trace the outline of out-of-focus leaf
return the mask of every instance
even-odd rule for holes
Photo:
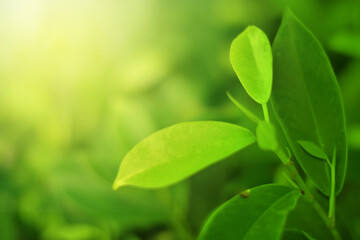
[[[111,240],[110,236],[98,228],[88,225],[78,225],[74,224],[72,225],[68,225],[59,227],[55,229],[49,229],[45,232],[44,233],[42,238],[46,240],[60,239],[65,240]]]
[[[258,125],[256,129],[256,135],[257,141],[259,148],[263,150],[274,151],[278,148],[278,143],[276,135],[276,130],[274,126],[269,122],[265,121],[261,121]]]
[[[0,231],[1,235],[0,235],[2,240],[12,240],[17,239],[16,232],[16,225],[14,220],[10,213],[6,212],[1,212],[0,210]]]
[[[346,32],[342,31],[335,34],[329,39],[329,43],[328,44],[330,49],[337,52],[353,57],[358,58],[360,58],[360,43],[359,45],[360,39],[360,33],[356,33]]]
[[[323,147],[324,152],[330,157],[336,147],[336,193],[340,192],[344,181],[347,162],[347,145],[344,112],[340,91],[330,63],[322,47],[312,34],[299,22],[290,11],[286,11],[273,45],[274,67],[274,84],[272,98],[273,107],[280,124],[294,153],[297,160],[306,173],[324,194],[330,195],[330,170],[328,164],[308,154],[296,141],[305,139]]]
[[[199,236],[199,240],[224,239],[243,239],[252,240],[265,239],[274,240],[280,238],[288,211],[294,207],[300,195],[299,191],[285,186],[272,184],[256,187],[234,197],[225,203],[212,213],[206,222]]]
[[[145,139],[138,144],[127,154],[122,162],[116,179],[113,185],[115,189],[121,186],[127,185],[131,185],[150,188],[166,186],[181,180],[206,167],[228,156],[253,143],[256,139],[250,131],[242,127],[232,124],[222,122],[208,121],[201,121],[197,122],[189,122],[177,124],[159,131]]]
[[[15,211],[12,211],[11,202],[10,204],[11,199],[6,196],[8,195],[1,191],[1,186],[0,189],[0,238],[3,240],[13,240],[18,238],[17,234],[17,230],[15,218]]]
[[[357,125],[350,127],[348,133],[349,143],[349,147],[355,150],[360,150],[360,125]]]
[[[250,26],[235,38],[231,45],[230,52],[230,61],[240,81],[249,95],[258,103],[263,104],[269,100],[272,86],[272,55],[270,43],[265,33],[255,26]]]
[[[110,219],[115,221],[123,228],[130,226],[136,226],[140,227],[144,225],[153,224],[166,221],[168,217],[167,210],[157,193],[153,191],[139,191],[139,189],[128,188],[124,188],[120,191],[114,192],[108,182],[97,175],[87,163],[85,158],[80,155],[72,157],[70,163],[66,165],[65,163],[59,168],[59,172],[54,180],[56,189],[58,189],[58,194],[66,211],[78,212],[88,216],[89,218],[100,219]]]

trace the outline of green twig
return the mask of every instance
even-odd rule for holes
[[[333,223],[330,220],[323,209],[318,202],[314,199],[312,202],[312,204],[314,208],[318,213],[319,215],[325,223],[328,228],[329,228],[332,235],[334,239],[335,240],[340,240],[342,239],[337,229]]]
[[[264,118],[266,122],[270,122],[269,114],[268,111],[267,104],[265,103],[263,104],[262,105],[263,112],[264,114]]]
[[[284,170],[282,171],[283,175],[286,179],[290,185],[297,189],[299,189],[299,187],[289,176],[289,174],[287,174],[286,170]]]
[[[329,201],[329,211],[328,216],[331,223],[331,226],[335,226],[335,185],[336,187],[335,181],[335,177],[336,159],[336,148],[334,148],[333,159],[332,158],[331,171],[331,189]]]
[[[245,107],[238,102],[229,92],[226,92],[226,93],[228,97],[234,104],[235,105],[243,112],[245,116],[256,124],[258,124],[260,121],[258,117]]]
[[[286,154],[280,146],[274,152],[279,158],[286,167],[288,173],[294,179],[298,186],[298,189],[300,189],[301,193],[306,199],[312,203],[312,205],[329,229],[334,239],[335,240],[341,240],[341,237],[335,225],[335,177],[336,155],[336,149],[334,149],[334,152],[332,164],[330,164],[329,158],[327,161],[331,168],[331,192],[329,202],[329,212],[328,216],[324,210],[314,197],[313,195],[306,185],[296,168],[290,156]],[[270,122],[268,110],[266,103],[262,105],[264,116],[265,121]]]
[[[329,229],[331,233],[335,240],[341,240],[341,237],[333,221],[331,221],[330,217],[329,219],[326,213],[321,206],[314,197],[310,190],[308,188],[294,165],[293,160],[289,159],[287,164],[285,165],[290,175],[294,178],[300,189],[301,193],[306,199],[312,203],[312,205],[326,225]],[[333,209],[335,215],[335,206],[331,209]],[[335,205],[335,201],[334,199],[334,203]],[[281,161],[284,162],[284,160]]]

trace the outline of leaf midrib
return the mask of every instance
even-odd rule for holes
[[[145,168],[139,170],[132,173],[127,176],[124,176],[124,178],[122,178],[120,182],[122,184],[116,184],[119,185],[131,185],[131,183],[127,183],[126,180],[132,179],[132,178],[137,176],[152,169],[155,169],[169,165],[173,163],[172,161],[167,161]],[[239,147],[235,150],[229,153],[224,155],[219,161],[235,153],[248,146],[252,144],[255,140],[253,137],[249,136],[249,141],[241,147]],[[215,160],[210,163],[210,165],[215,164],[217,160]],[[209,166],[209,164],[204,165],[207,166]],[[252,138],[251,140],[250,142],[250,138]],[[197,168],[197,170],[195,172],[199,170]],[[194,173],[193,171],[191,174]]]
[[[300,73],[303,80],[304,85],[305,89],[305,93],[307,101],[308,102],[312,117],[313,122],[314,122],[317,139],[319,142],[320,146],[324,145],[321,137],[320,134],[317,120],[314,109],[312,104],[312,100],[310,96],[309,95],[308,86],[307,86],[303,72],[303,69],[301,64],[300,63],[299,59],[300,59],[299,55],[298,50],[295,46],[294,48],[294,52],[296,55],[297,62],[300,69]],[[290,33],[290,38],[292,41],[294,47],[295,44],[296,46],[293,32],[289,25],[290,25],[290,21],[288,24],[288,29]],[[305,28],[306,33],[308,33],[308,32]]]
[[[258,75],[257,73],[258,76],[259,74],[260,79],[263,81],[264,78],[263,73],[260,69],[259,65],[260,65],[258,61],[259,61],[255,55],[254,52],[258,49],[257,47],[253,45],[253,42],[250,37],[250,33],[249,35],[248,33],[247,38],[250,44],[252,51],[251,50],[251,55],[254,60]],[[260,97],[263,101],[263,96]],[[258,96],[256,97],[258,97],[260,96],[257,94]]]

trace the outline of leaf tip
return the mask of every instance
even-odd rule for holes
[[[233,98],[230,92],[226,91],[226,95],[227,95],[229,99]]]
[[[284,9],[283,16],[284,17],[295,17],[295,16],[293,12],[290,8],[291,7],[287,7]]]

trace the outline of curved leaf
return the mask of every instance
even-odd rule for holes
[[[264,239],[271,240],[280,239],[287,214],[295,205],[300,195],[299,191],[282,185],[272,184],[264,185],[250,189],[250,192],[246,194],[240,194],[234,197],[225,203],[212,213],[205,224],[199,236],[199,240],[204,240],[221,239],[225,240],[230,239],[240,239],[253,240]]]
[[[258,28],[254,26],[249,26],[239,35],[235,38],[231,45],[230,52],[230,60],[234,70],[247,93],[258,103],[263,104],[269,100],[272,86],[272,55],[270,43],[265,33],[264,33]]]
[[[331,156],[335,147],[337,151],[336,182],[336,192],[339,193],[343,185],[347,162],[347,146],[343,105],[338,84],[329,61],[319,42],[315,38],[290,12],[286,11],[273,45],[274,65],[274,85],[272,95],[272,102],[275,113],[297,160],[305,172],[313,181],[318,188],[326,195],[330,195],[330,169],[326,161],[320,161],[315,157],[308,154],[297,142],[304,139],[322,147],[327,156]]]
[[[208,166],[230,155],[251,144],[255,141],[254,135],[248,130],[242,127],[232,124],[222,122],[210,121],[200,121],[198,122],[189,122],[177,124],[159,131],[145,139],[135,146],[125,157],[121,165],[116,179],[113,185],[114,189],[124,185],[131,185],[149,188],[160,187],[172,184],[183,179]]]

